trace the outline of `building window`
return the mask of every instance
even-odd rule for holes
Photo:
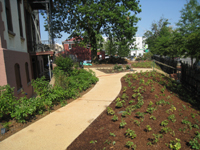
[[[14,67],[15,67],[15,75],[16,79],[17,89],[18,90],[22,88],[21,78],[20,71],[20,67],[18,63],[16,63]]]
[[[27,61],[25,64],[25,68],[27,80],[27,84],[28,83],[30,82],[29,69],[29,68]]]
[[[5,8],[6,12],[7,22],[8,30],[13,32],[12,19],[11,13],[10,0],[5,0]]]
[[[69,49],[71,49],[72,48],[72,44],[69,44]]]
[[[23,37],[22,23],[21,15],[21,11],[20,6],[21,0],[17,0],[18,10],[19,26],[20,32],[20,36]]]

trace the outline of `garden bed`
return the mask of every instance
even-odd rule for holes
[[[182,149],[184,150],[194,148],[200,148],[199,142],[200,136],[199,132],[200,120],[200,116],[199,108],[195,107],[200,105],[192,98],[192,95],[186,91],[174,81],[160,74],[153,72],[149,73],[144,73],[128,74],[121,79],[122,84],[122,88],[119,95],[117,97],[101,115],[78,137],[75,139],[67,149],[70,150],[77,150],[94,149],[98,150],[113,149],[121,149],[135,148],[140,150],[153,149]]]
[[[111,68],[112,69],[96,69],[102,72],[110,74],[110,73],[114,73],[127,72],[131,72],[132,71],[133,73],[133,70],[129,69],[128,70],[126,69],[121,70],[119,71],[120,70],[115,70]]]
[[[0,128],[3,128],[3,124],[6,122],[10,122],[9,126],[9,130],[4,134],[0,134],[0,141],[4,140],[5,139],[19,131],[35,122],[41,119],[51,113],[57,110],[62,107],[64,107],[60,105],[62,104],[57,104],[59,105],[55,105],[52,107],[50,112],[45,110],[43,114],[39,114],[35,116],[31,116],[33,117],[24,123],[20,123],[18,122],[14,119],[8,119],[10,118],[4,119],[6,118],[0,119]],[[90,91],[95,85],[91,85],[91,87],[84,91],[80,93],[79,92],[80,96],[80,97]],[[67,104],[68,104],[74,101],[76,99],[71,98],[71,99],[66,100]]]

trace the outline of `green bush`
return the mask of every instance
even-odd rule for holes
[[[151,60],[151,57],[154,55],[150,52],[146,52],[148,53],[144,53],[143,56],[144,60]]]
[[[64,57],[60,55],[61,56],[56,57],[55,62],[57,66],[59,69],[59,70],[63,70],[64,72],[71,73],[71,72],[73,68],[72,69],[73,65],[73,60],[72,59],[68,57]]]
[[[12,88],[8,85],[4,85],[6,86],[0,86],[0,118],[4,117],[5,116],[10,114],[13,110],[15,106],[16,101],[16,97],[14,97],[14,88]]]

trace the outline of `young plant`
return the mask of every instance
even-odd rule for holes
[[[151,93],[155,91],[155,88],[153,86],[150,91]]]
[[[147,113],[152,114],[153,112],[154,110],[155,112],[155,108],[153,107],[149,107],[151,108],[147,108],[146,111]]]
[[[166,88],[165,85],[161,90],[161,91],[163,94]]]
[[[94,144],[98,142],[95,140],[90,141],[91,144]]]
[[[181,143],[180,142],[181,140],[176,138],[176,141],[172,140],[170,140],[170,144],[169,145],[170,149],[177,150],[179,150],[181,147]]]
[[[115,113],[115,112],[112,108],[108,107],[107,108],[107,114],[110,115],[114,115]]]
[[[151,101],[150,100],[148,107],[151,107],[154,103]]]
[[[153,143],[156,144],[159,140],[159,138],[163,138],[163,135],[161,134],[153,134],[154,138]]]
[[[122,120],[120,124],[120,128],[125,128],[123,127],[127,124],[122,118]]]
[[[200,134],[197,130],[195,133],[196,133],[196,136],[192,139],[189,141],[189,145],[193,148],[191,149],[200,149],[200,145],[198,141],[199,139],[200,141]]]
[[[134,138],[137,136],[135,133],[136,132],[128,128],[125,132],[126,132],[126,136],[127,136],[133,139]]]
[[[164,127],[168,125],[168,121],[166,120],[165,120],[161,122],[161,126],[165,126]]]
[[[126,142],[126,147],[131,148],[135,150],[136,149],[136,145],[134,145],[134,143],[130,141]]]
[[[130,100],[129,103],[130,104],[134,103],[135,101],[134,100]]]
[[[154,116],[150,116],[150,119],[156,120],[156,117]]]
[[[114,120],[114,122],[118,120],[118,116],[116,115],[114,115],[112,119],[113,122]]]
[[[170,127],[162,127],[161,129],[161,133],[167,133],[171,131],[172,131]]]
[[[175,115],[173,114],[169,116],[168,115],[168,119],[172,121],[174,123],[176,120]]]
[[[144,113],[143,113],[139,111],[139,112],[136,113],[137,117],[140,118],[144,118]]]
[[[127,89],[127,87],[125,85],[123,88],[123,93],[125,93]]]
[[[110,132],[110,136],[111,136],[115,137],[116,135],[115,134]]]
[[[147,131],[151,131],[152,129],[149,124],[148,126],[147,124],[146,129],[147,127]]]
[[[138,120],[134,120],[134,123],[138,126],[140,126],[140,122]]]

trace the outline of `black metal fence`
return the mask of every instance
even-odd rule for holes
[[[160,67],[162,71],[167,72],[165,73],[169,74],[177,73],[177,64],[178,62],[171,59],[165,58],[158,56],[152,56],[152,59],[154,59],[156,64]]]
[[[198,72],[193,68],[189,65],[187,64],[181,63],[181,81],[182,85],[183,85],[193,93],[198,96],[200,96],[200,73]]]
[[[154,62],[166,73],[171,75],[172,73],[173,75],[175,74],[177,78],[181,83],[184,87],[191,91],[195,96],[200,96],[200,71],[196,71],[196,70],[193,66],[193,68],[189,65],[181,62],[181,65],[178,67],[177,68],[178,61],[175,61],[171,59],[167,58],[165,58],[157,56],[152,56],[152,59],[156,61]]]

